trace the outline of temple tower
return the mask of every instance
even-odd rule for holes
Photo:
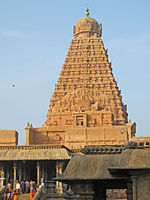
[[[47,115],[47,119],[41,130],[40,128],[35,130],[41,133],[46,130],[50,138],[49,141],[54,142],[58,141],[60,143],[65,145],[70,148],[75,148],[79,149],[86,145],[105,145],[122,144],[130,139],[134,133],[134,128],[128,120],[127,107],[123,104],[121,95],[116,82],[112,73],[111,64],[108,59],[107,51],[104,47],[103,42],[101,38],[102,34],[102,25],[98,23],[95,19],[89,17],[89,12],[87,8],[85,17],[79,20],[75,26],[73,26],[73,31],[74,37],[71,42],[68,52],[57,83],[55,85],[55,89],[51,99]],[[33,140],[35,140],[36,134]]]

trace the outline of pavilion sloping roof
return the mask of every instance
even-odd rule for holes
[[[15,146],[13,147],[6,147],[0,148],[0,161],[11,161],[16,160],[14,161],[25,160],[70,160],[71,158],[67,149],[60,146],[55,146],[57,147],[51,146]]]
[[[115,166],[118,161],[120,157],[120,154],[109,154],[105,155],[78,155],[72,158],[67,167],[64,173],[58,177],[58,180],[90,180],[109,179],[113,179],[113,177],[112,177],[107,169],[110,167]]]
[[[124,150],[121,154],[103,154],[83,155],[78,155],[73,157],[69,163],[64,173],[57,178],[57,180],[89,180],[112,179],[116,178],[113,174],[117,174],[118,170],[124,170],[124,174],[125,172],[128,176],[129,175],[128,171],[133,170],[150,170],[150,151],[149,147],[144,149],[128,149]]]
[[[117,167],[115,168],[126,169],[135,169],[150,168],[150,148],[146,148],[142,149],[128,149],[122,152],[121,156],[120,157],[119,161],[115,167],[113,168]]]

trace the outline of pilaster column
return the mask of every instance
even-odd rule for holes
[[[133,192],[133,200],[138,200],[137,193],[137,177],[135,175],[131,177],[132,181],[132,182],[133,187],[132,185]]]
[[[40,165],[38,161],[37,164],[37,168],[36,166],[37,170],[37,185],[41,184],[40,183]]]
[[[15,189],[15,184],[16,180],[17,170],[16,163],[14,163],[14,168],[13,166],[14,173],[14,177],[13,186]]]

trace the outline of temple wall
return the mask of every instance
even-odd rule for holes
[[[88,128],[90,127],[83,128],[85,127],[77,128],[67,128],[65,134],[65,146],[72,149],[79,149],[85,146],[86,145],[122,145],[126,142],[129,141],[129,134],[127,126],[114,126],[112,127],[98,127]]]
[[[136,181],[137,181],[137,189],[136,187],[137,195],[137,199],[142,200],[149,200],[150,198],[150,171],[148,172],[146,172],[142,174],[139,174]]]
[[[38,128],[34,129],[34,128],[27,130],[26,135],[26,145],[30,145],[43,144],[52,144],[63,145],[64,143],[64,131],[54,130],[56,131],[48,131],[47,129],[47,131],[41,128],[40,127],[38,131]]]
[[[54,128],[36,128],[30,127],[26,128],[26,145],[45,144],[53,144],[64,145],[69,148],[72,149],[80,149],[84,147],[86,145],[124,145],[124,143],[130,140],[131,136],[131,124],[127,125],[129,124],[122,126],[100,127],[85,127],[83,126],[69,127],[64,130],[56,127]]]
[[[134,137],[131,139],[134,143],[135,142],[140,146],[148,146],[146,147],[150,146],[150,137],[149,136],[145,136],[143,137]]]
[[[18,143],[18,133],[14,130],[0,130],[0,146],[4,146],[17,145]]]

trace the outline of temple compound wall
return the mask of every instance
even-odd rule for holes
[[[18,145],[18,135],[17,131],[13,130],[0,130],[0,146],[10,146],[8,145],[13,146],[14,145]]]

